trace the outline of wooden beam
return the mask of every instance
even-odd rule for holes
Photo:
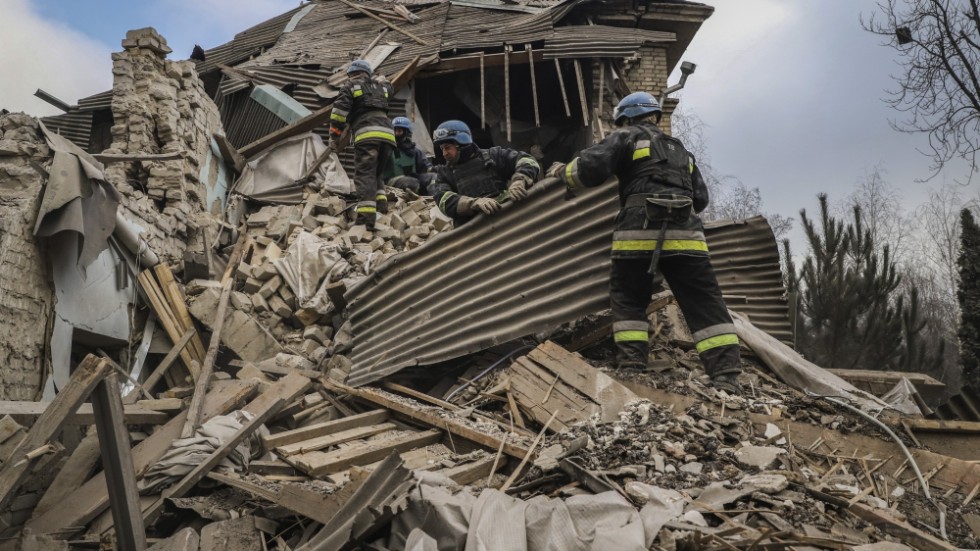
[[[216,143],[224,161],[228,164],[238,173],[242,173],[247,163],[246,160],[238,150],[228,139],[224,134],[214,133],[213,137]]]
[[[233,473],[221,473],[213,471],[208,473],[206,477],[231,487],[236,488],[280,506],[317,522],[326,523],[331,519],[335,511],[325,505],[335,494],[325,496],[320,493],[296,484],[281,484],[277,490],[250,482],[240,475]],[[337,492],[344,492],[346,486]]]
[[[287,461],[311,476],[321,476],[342,471],[354,466],[373,462],[384,458],[394,453],[399,453],[438,442],[442,435],[440,430],[433,429],[419,433],[410,433],[399,437],[376,441],[367,441],[363,445],[346,447],[332,452],[320,452],[316,451],[286,458]]]
[[[560,64],[557,58],[554,61],[561,92],[567,117],[571,118],[571,112],[567,92],[564,81]]]
[[[512,126],[511,121],[510,98],[510,47],[505,45],[504,50],[504,71],[505,105],[505,118],[506,134],[508,142],[512,142]]]
[[[108,505],[108,493],[106,488],[105,473],[99,472],[70,494],[66,495],[48,511],[28,521],[27,526],[39,534],[53,534],[66,537],[83,530],[86,524],[98,516]],[[186,418],[186,412],[175,417],[133,448],[132,455],[135,472],[142,473],[168,450],[172,441],[178,438]],[[208,416],[224,414],[240,406],[255,390],[258,382],[228,381],[211,392],[208,398],[205,410]]]
[[[246,251],[251,245],[251,241],[247,233],[243,232],[230,257],[222,278],[223,291],[220,297],[208,350],[195,385],[195,390],[188,408],[188,414],[186,423],[182,431],[182,439],[192,436],[201,422],[203,403],[210,381],[220,342],[220,338],[230,297],[233,281],[233,275]]]
[[[173,275],[169,265],[163,261],[153,268],[165,299],[169,304],[181,331],[181,335],[195,326],[186,305],[186,298]],[[189,343],[194,359],[202,362],[206,353],[201,339],[195,334]]]
[[[980,422],[966,421],[940,420],[913,418],[903,418],[902,422],[912,430],[926,432],[970,433],[980,433]]]
[[[131,453],[129,433],[126,429],[119,383],[115,373],[109,373],[95,388],[92,401],[103,467],[105,471],[111,511],[116,533],[117,546],[121,549],[143,551],[146,547],[145,529],[140,515],[139,495]]]
[[[403,394],[424,402],[453,411],[463,409],[455,404],[445,401],[396,383],[386,382],[382,385],[387,389],[397,393]]]
[[[0,470],[0,511],[5,510],[15,496],[15,492],[27,477],[37,457],[33,453],[50,444],[51,440],[59,434],[69,418],[85,400],[96,386],[112,369],[110,364],[104,359],[89,354],[75,370],[68,382],[30,429]]]
[[[152,269],[146,269],[138,275],[138,280],[161,324],[172,342],[177,343],[183,334],[174,314],[157,283],[153,275]],[[191,365],[195,359],[192,352],[187,346],[180,351],[180,357],[191,376],[196,380],[198,374]]]
[[[152,524],[163,510],[166,499],[170,499],[182,497],[207,475],[214,468],[229,455],[240,444],[280,410],[286,402],[281,397],[275,397],[272,402],[267,404],[247,423],[232,436],[217,448],[198,465],[175,484],[164,491],[162,495],[147,508],[143,512],[143,518],[147,524]]]
[[[334,433],[279,447],[275,449],[277,454],[284,457],[322,450],[339,444],[365,438],[396,429],[396,425],[392,422],[352,428]]]
[[[479,68],[481,56],[485,67],[498,67],[504,65],[504,54],[485,54],[476,53],[468,55],[448,58],[440,58],[428,66],[419,74],[419,78],[429,78],[466,70],[474,70]],[[545,60],[542,50],[532,50],[532,56],[534,61],[540,62]],[[510,58],[510,63],[517,64],[523,64],[528,62],[524,55]]]
[[[486,129],[486,113],[485,90],[485,55],[482,50],[479,54],[480,82],[480,95],[481,117],[481,129]]]
[[[498,463],[494,462],[495,458],[491,455],[483,458],[476,461],[457,466],[436,471],[438,473],[447,476],[459,485],[466,485],[479,480],[484,480],[497,470],[506,465],[507,460],[504,458]]]
[[[0,401],[0,415],[10,415],[15,418],[22,417],[36,418],[41,417],[55,402]],[[168,414],[135,405],[126,405],[123,411],[124,423],[136,425],[141,424],[159,425],[167,422],[171,418]],[[75,412],[66,417],[65,424],[78,425],[91,425],[95,423],[95,416],[92,404],[81,404]]]
[[[376,424],[383,422],[388,419],[388,411],[379,409],[359,414],[295,429],[278,433],[265,438],[263,443],[267,449],[275,448],[288,445],[354,428]]]
[[[326,388],[342,394],[345,393],[427,425],[445,430],[455,436],[460,437],[488,448],[496,450],[503,445],[504,452],[521,460],[527,453],[527,449],[519,445],[504,441],[500,438],[486,434],[450,417],[444,417],[436,413],[414,405],[392,399],[370,388],[354,388],[321,377],[321,381]]]
[[[582,70],[580,60],[574,58],[573,63],[575,71],[582,112],[584,126],[589,126],[590,120],[589,111],[588,111],[584,79]]]
[[[535,120],[535,127],[541,127],[540,120],[538,97],[536,82],[536,77],[532,49],[530,44],[525,45],[530,72],[532,88],[532,97]]]
[[[339,0],[349,7],[354,9],[365,15],[374,19],[384,24],[391,29],[396,31],[414,40],[421,45],[428,45],[428,42],[390,22],[374,14],[369,11],[346,0]]]
[[[151,153],[130,153],[108,154],[104,153],[94,154],[93,157],[97,160],[104,163],[143,161],[161,161],[178,160],[184,158],[185,154],[182,150],[174,152],[160,153],[155,154]]]
[[[196,333],[196,329],[192,327],[186,331],[149,376],[143,383],[143,387],[148,391],[152,391],[152,389],[164,375],[178,357],[184,348]]]

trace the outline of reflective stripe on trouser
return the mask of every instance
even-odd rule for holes
[[[731,338],[733,325],[708,257],[688,255],[670,255],[661,257],[659,267],[672,291],[693,335],[705,341],[706,348],[699,347],[699,351],[706,373],[710,376],[726,373],[737,373],[741,370],[737,339],[732,342]],[[646,309],[650,302],[652,290],[652,277],[646,273],[651,258],[613,258],[610,282],[610,299],[614,323],[641,320],[646,320]],[[635,341],[616,342],[617,354],[617,363],[646,363],[647,343]]]
[[[383,191],[383,175],[387,164],[391,158],[391,146],[385,143],[371,142],[356,143],[354,147],[355,159],[355,166],[354,183],[360,205],[370,203],[372,207],[376,207],[376,202],[379,196]],[[373,227],[373,218],[368,225]]]
[[[700,231],[669,229],[665,232],[662,254],[680,253],[689,254],[706,254],[708,249],[704,234]],[[653,229],[646,230],[620,230],[613,233],[612,252],[642,252],[655,250],[659,230]]]

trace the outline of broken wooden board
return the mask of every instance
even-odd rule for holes
[[[502,449],[504,453],[522,460],[528,452],[526,447],[511,441],[508,436],[504,439],[485,433],[466,424],[451,412],[427,406],[407,399],[395,400],[379,391],[368,387],[355,388],[321,377],[322,384],[329,390],[339,393],[345,393],[398,414],[403,417],[431,427],[442,429],[453,435],[493,450]]]
[[[29,474],[31,468],[39,456],[38,452],[49,446],[52,439],[59,434],[70,416],[90,394],[112,368],[107,360],[89,354],[74,371],[67,384],[39,417],[0,469],[0,512],[14,499],[16,490]]]
[[[539,424],[543,424],[555,414],[552,430],[560,431],[573,424],[584,421],[597,414],[602,421],[615,420],[626,403],[637,398],[634,393],[608,375],[590,365],[578,354],[570,352],[549,340],[515,361],[508,369],[511,380],[510,389],[520,408],[529,413]]]
[[[388,439],[366,441],[330,452],[322,452],[316,451],[284,458],[285,460],[310,476],[317,477],[346,470],[353,466],[375,462],[394,453],[398,453],[435,443],[441,438],[442,434],[440,430],[433,429],[421,433],[413,431]]]
[[[263,440],[265,447],[269,449],[280,447],[300,442],[350,429],[384,422],[388,417],[388,412],[384,410],[374,410],[363,413],[278,433],[270,435]]]
[[[50,405],[50,402],[6,401],[0,401],[0,415],[9,415],[17,419],[30,420],[26,423],[34,423],[33,419],[41,416]],[[125,405],[123,410],[126,424],[140,425],[144,424],[155,425],[166,423],[170,419],[170,415],[165,412],[154,410],[138,405]],[[92,404],[81,404],[76,411],[66,419],[66,424],[79,425],[90,425],[95,423]]]
[[[108,496],[104,474],[99,472],[76,490],[63,498],[42,515],[28,521],[26,527],[40,534],[72,535],[80,531],[91,521],[108,507]],[[181,413],[133,448],[132,453],[134,467],[139,477],[168,450],[171,442],[178,438],[186,417],[186,413]],[[215,415],[224,414],[240,406],[255,392],[256,383],[240,381],[223,381],[220,385],[216,384],[209,394],[205,406],[205,416],[209,418]]]
[[[276,453],[282,457],[287,457],[325,449],[339,444],[369,437],[395,429],[396,425],[392,423],[382,423],[380,424],[357,427],[279,447],[275,449]]]

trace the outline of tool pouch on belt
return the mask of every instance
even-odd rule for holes
[[[668,223],[673,222],[677,224],[683,224],[688,220],[692,212],[693,200],[688,196],[669,194],[654,194],[645,197],[645,212],[648,222],[655,224],[660,224],[660,230],[658,234],[656,246],[648,270],[649,275],[655,275],[662,250]]]

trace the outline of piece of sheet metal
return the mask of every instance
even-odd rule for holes
[[[409,366],[428,365],[469,354],[519,337],[553,328],[608,308],[609,245],[619,203],[616,186],[608,184],[586,191],[573,200],[563,202],[564,188],[556,179],[536,183],[529,198],[490,217],[480,217],[452,231],[437,236],[421,247],[393,257],[352,288],[346,296],[353,326],[353,365],[348,383],[354,386],[366,384]],[[771,311],[771,318],[758,325],[763,328],[790,331],[775,242],[765,220],[760,217],[747,221],[714,226],[706,233],[724,295],[746,296],[734,309],[749,305]],[[745,246],[727,238],[728,226],[735,227]],[[757,232],[769,237],[747,240],[745,234]],[[770,254],[757,254],[759,248],[771,249]],[[749,314],[756,323],[758,311]],[[715,243],[722,243],[717,252],[713,248]]]

